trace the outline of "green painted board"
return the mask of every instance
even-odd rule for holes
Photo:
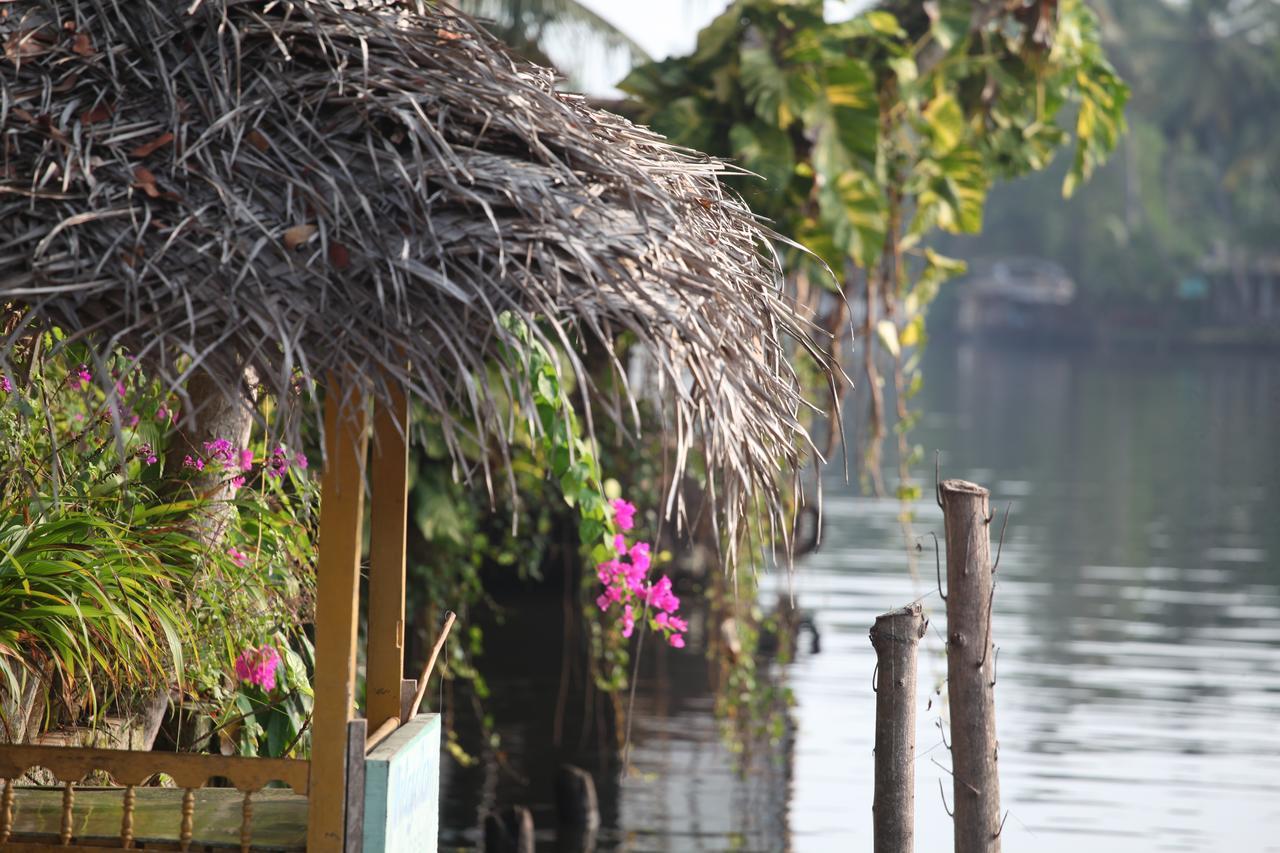
[[[441,725],[439,714],[421,714],[398,729],[367,756],[364,828],[364,853],[436,853],[438,837],[440,746]]]
[[[307,799],[286,789],[265,789],[253,795],[253,850],[274,853],[305,850],[307,823]],[[193,846],[240,850],[243,793],[231,788],[196,789],[193,822]],[[78,842],[101,842],[119,838],[123,808],[123,788],[76,789],[73,810],[73,838]],[[136,844],[174,842],[178,838],[181,819],[182,789],[145,787],[136,789],[134,828]],[[57,843],[61,825],[62,788],[15,788],[14,809],[15,840]]]

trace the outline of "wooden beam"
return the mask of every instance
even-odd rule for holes
[[[400,717],[404,656],[407,512],[408,430],[409,407],[403,389],[392,386],[390,403],[375,403],[373,455],[370,464],[371,501],[368,600],[366,717],[373,722]]]
[[[322,478],[317,567],[315,707],[312,726],[312,757],[307,850],[311,853],[343,853],[348,737],[348,724],[354,715],[360,559],[364,490],[362,464],[367,446],[366,416],[363,401],[346,398],[342,384],[331,377],[326,388],[325,415],[325,470]]]

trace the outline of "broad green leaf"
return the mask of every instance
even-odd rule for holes
[[[768,192],[784,192],[795,168],[795,154],[789,135],[779,128],[756,121],[749,124],[737,124],[730,130],[730,139],[736,159],[747,169],[759,175],[770,184],[763,189]]]
[[[886,319],[877,321],[876,328],[877,337],[888,352],[895,358],[900,357],[901,349],[896,326],[892,320]]]
[[[965,122],[963,112],[955,97],[949,93],[943,93],[933,98],[923,112],[922,115],[926,122],[926,130],[934,141],[935,156],[948,154],[959,145],[965,134]]]

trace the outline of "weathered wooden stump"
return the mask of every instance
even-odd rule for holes
[[[594,853],[597,841],[596,837],[600,822],[598,799],[593,778],[586,770],[569,765],[562,765],[558,771],[556,783],[557,807],[559,823],[557,838],[560,849],[566,853]]]
[[[945,522],[947,577],[946,593],[948,681],[953,779],[955,853],[999,853],[1001,827],[994,694],[995,685],[992,628],[994,578],[990,555],[989,490],[964,480],[949,479],[940,483],[938,491]]]
[[[586,770],[569,765],[562,765],[558,771],[556,783],[557,807],[559,820],[562,825],[588,827],[592,829],[598,828],[600,823],[598,800],[593,778]]]
[[[497,812],[486,815],[484,822],[484,853],[534,853],[535,846],[533,817],[529,809],[522,806],[514,805]]]
[[[876,684],[875,775],[873,809],[874,853],[912,853],[914,845],[914,774],[918,645],[925,632],[926,624],[920,603],[913,604],[878,616],[870,632],[870,639],[877,656]]]

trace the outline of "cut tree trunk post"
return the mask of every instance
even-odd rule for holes
[[[878,616],[870,632],[870,639],[877,656],[876,685],[875,778],[873,807],[874,853],[912,853],[914,846],[914,775],[918,644],[925,632],[926,624],[919,602]]]
[[[947,574],[948,681],[953,777],[955,853],[999,853],[1000,813],[994,695],[994,662],[991,624],[994,582],[990,557],[989,490],[970,482],[952,479],[941,482],[939,492],[945,523]]]

